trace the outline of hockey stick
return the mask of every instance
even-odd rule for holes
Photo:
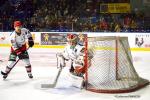
[[[41,88],[52,88],[56,87],[57,82],[60,75],[62,71],[62,66],[59,70],[57,75],[53,83],[51,84],[41,84]]]
[[[59,70],[55,79],[53,83],[51,84],[41,84],[41,88],[52,88],[56,87],[57,82],[60,75],[62,71],[63,67],[60,63],[60,65]],[[56,55],[57,61],[57,69],[58,67],[58,57]]]
[[[13,69],[17,63],[18,63],[20,59],[18,58],[16,62],[14,64],[11,69]],[[6,75],[6,73],[2,71],[1,72],[2,75]],[[27,48],[27,49],[28,50],[30,47]]]

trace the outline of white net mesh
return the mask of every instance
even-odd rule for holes
[[[87,73],[87,89],[98,92],[119,92],[132,89],[137,87],[142,79],[139,77],[133,66],[132,62],[132,58],[128,41],[127,37],[96,37],[94,38],[89,38],[88,41],[88,50],[89,48],[92,52],[93,57],[91,60],[91,66],[88,68]],[[142,84],[144,84],[148,83],[148,81],[144,81],[144,78]]]

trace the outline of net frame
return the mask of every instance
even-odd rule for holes
[[[90,38],[85,37],[85,64],[85,89],[93,92],[102,93],[121,93],[132,92],[139,89],[144,87],[148,85],[149,83],[149,81],[138,76],[138,75],[135,69],[134,68],[132,61],[132,58],[130,49],[129,44],[128,45],[128,49],[125,49],[125,47],[123,43],[122,44],[122,40],[126,40],[127,42],[128,43],[128,38],[126,37],[109,36],[108,36],[103,36],[99,37],[88,37]],[[119,80],[118,74],[119,68],[119,56],[118,51],[119,43],[123,46],[124,50],[124,52],[129,62],[129,63],[133,68],[132,72],[133,71],[136,77],[137,83],[130,87],[124,88],[117,89],[119,88],[114,89],[102,88],[102,89],[94,87],[94,88],[89,86],[89,74],[88,69],[89,71],[88,64],[89,66],[88,61],[89,44],[90,42],[101,41],[111,41],[114,40],[115,42],[115,62],[116,70],[115,71],[116,75],[115,73],[116,77],[115,75],[116,80]],[[125,82],[122,84],[126,84]],[[118,84],[120,84],[119,82]]]

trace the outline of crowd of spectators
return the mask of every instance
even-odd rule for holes
[[[131,14],[101,14],[98,12],[89,13],[87,9],[87,0],[0,0],[0,31],[11,31],[13,28],[12,24],[14,20],[19,20],[23,21],[25,27],[29,28],[32,31],[76,31],[101,32],[146,32],[150,32],[150,26],[149,24],[150,20],[149,18],[144,16],[144,14],[140,12],[140,13],[135,12]]]
[[[33,2],[33,0],[0,0],[0,30],[5,31],[7,31],[12,30],[13,26],[12,28],[12,24],[14,20],[18,20],[25,21],[31,18],[33,14],[35,9],[33,8],[35,8]]]

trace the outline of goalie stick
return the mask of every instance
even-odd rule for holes
[[[51,84],[41,84],[41,88],[52,88],[56,87],[58,79],[61,73],[64,66],[63,66],[60,64],[59,70],[56,77],[55,78],[54,82]],[[57,69],[58,67],[58,57],[56,55],[57,61]]]
[[[60,75],[62,71],[62,66],[59,70],[57,75],[53,83],[51,84],[41,84],[41,88],[52,88],[56,87],[57,82]]]

